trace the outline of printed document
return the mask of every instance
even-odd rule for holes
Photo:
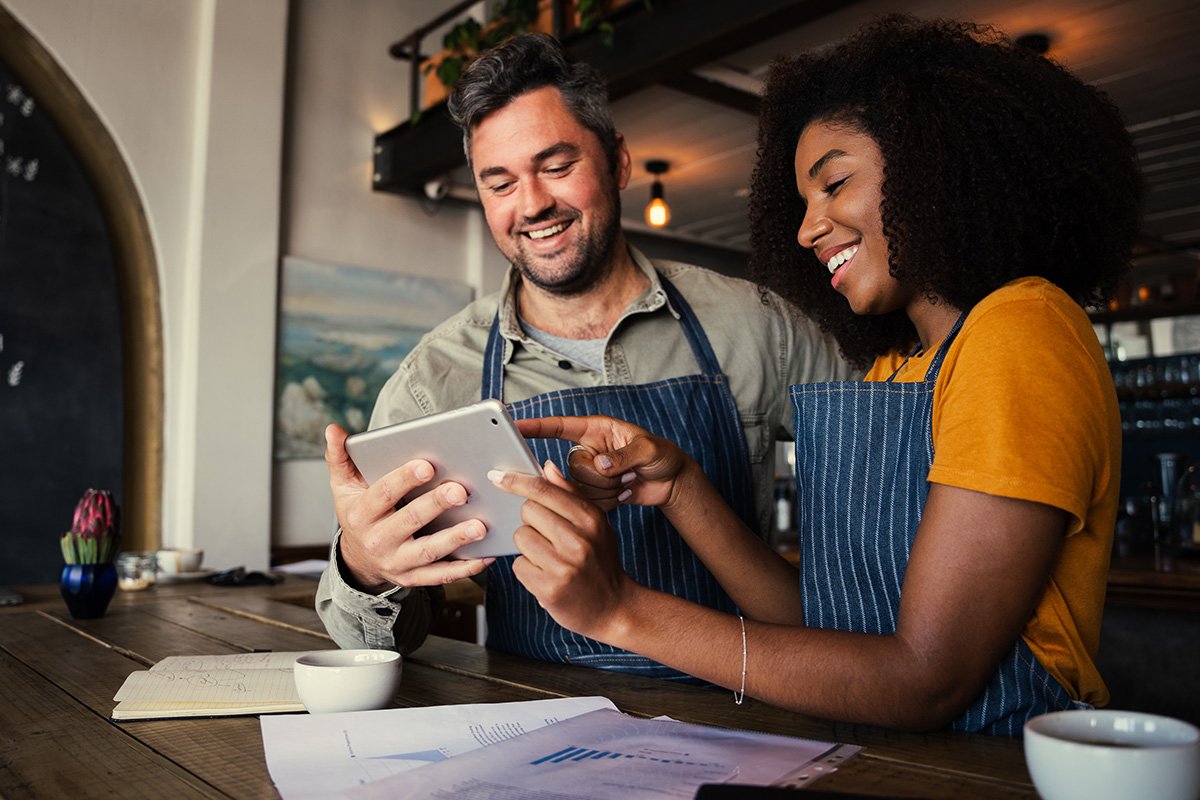
[[[597,709],[617,710],[611,701],[602,697],[582,697],[506,703],[474,704],[305,715],[264,716],[260,720],[267,766],[283,800],[303,800],[330,797],[367,783],[449,759]]]
[[[353,789],[345,795],[356,800],[419,798],[423,800],[484,800],[492,798],[538,798],[542,800],[690,800],[702,784],[733,782],[758,785],[785,783],[795,786],[837,769],[837,765],[860,750],[855,746],[691,724],[665,719],[641,719],[602,709],[535,730],[521,736]]]

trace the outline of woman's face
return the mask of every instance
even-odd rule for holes
[[[883,235],[881,213],[883,162],[881,151],[873,138],[847,124],[817,121],[807,126],[799,138],[795,155],[796,186],[807,208],[796,238],[801,246],[812,250],[823,267],[830,271],[832,288],[846,297],[855,314],[882,314],[908,307],[913,294],[888,273],[888,243]]]

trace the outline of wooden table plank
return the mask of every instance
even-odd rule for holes
[[[1001,781],[992,781],[975,776],[950,774],[943,772],[932,773],[926,768],[900,762],[879,759],[864,751],[856,757],[842,763],[835,772],[822,777],[816,787],[820,790],[886,797],[910,797],[925,800],[1035,800],[1039,796],[1031,786]],[[803,800],[804,794],[798,794],[796,800]]]
[[[130,671],[171,655],[234,652],[258,649],[285,650],[331,649],[333,645],[310,606],[313,583],[289,580],[278,586],[225,588],[199,584],[164,586],[145,592],[119,593],[104,619],[72,621],[60,599],[48,590],[22,612],[0,611],[0,643],[15,668],[43,684],[28,691],[74,707],[104,729],[141,742],[159,757],[178,764],[182,778],[207,796],[277,797],[264,765],[260,725],[255,717],[149,721],[117,725],[104,721],[113,706],[112,695]],[[729,692],[529,660],[456,641],[434,637],[404,662],[404,674],[394,702],[400,707],[527,700],[558,696],[605,695],[628,713],[646,716],[665,714],[681,720],[858,744],[866,749],[818,784],[820,788],[869,794],[931,798],[969,797],[988,798],[1033,797],[1019,743],[997,738],[943,733],[918,735],[816,719],[749,700],[741,706],[734,705]],[[0,758],[0,796],[44,795],[43,786],[63,786],[45,775],[7,770]],[[12,717],[13,731],[35,730],[37,718]]]
[[[100,796],[157,800],[163,797],[177,799],[229,797],[185,770],[134,737],[129,736],[13,656],[8,626],[0,627],[0,749],[0,796],[7,798],[85,797]]]
[[[66,610],[43,612],[100,638],[109,643],[135,650],[153,663],[168,655],[191,654],[213,654],[229,652],[249,652],[257,650],[300,651],[335,649],[336,645],[327,637],[275,625],[270,625],[236,614],[180,598],[172,602],[150,602],[134,607],[115,610],[96,620],[71,620]],[[148,630],[157,630],[170,629],[170,635],[148,634]]]
[[[114,730],[141,741],[165,758],[187,767],[196,778],[231,797],[278,797],[266,771],[258,720],[252,717],[120,723],[105,722]],[[103,723],[115,705],[112,697],[130,672],[145,667],[98,639],[89,637],[43,613],[0,618],[0,641],[9,652],[83,706],[89,708]],[[176,634],[166,623],[159,623],[162,637]],[[99,620],[78,621],[94,629]],[[152,797],[170,796],[160,791]],[[179,733],[181,724],[187,733]],[[155,634],[152,626],[147,635]]]
[[[21,660],[58,686],[72,687],[77,701],[98,719],[106,718],[115,704],[111,698],[129,673],[170,654],[238,652],[237,648],[181,627],[178,623],[140,608],[125,608],[96,620],[61,619],[58,613],[34,612],[0,618],[0,641],[6,649],[20,654]],[[277,794],[267,772],[259,722],[255,717],[161,720],[118,723],[113,726],[142,741],[167,758],[187,766],[198,778],[232,797],[277,798]],[[465,703],[520,701],[545,698],[545,693],[518,687],[508,687],[475,677],[451,674],[419,664],[406,665],[394,705],[401,707]],[[182,618],[203,628],[223,624],[228,616],[201,605],[181,611]],[[263,634],[252,639],[290,649],[300,634],[254,622]],[[200,645],[198,649],[178,646],[181,641]],[[304,634],[301,643],[321,641]],[[282,636],[290,641],[273,641],[271,637]]]

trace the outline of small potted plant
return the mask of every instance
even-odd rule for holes
[[[552,0],[504,0],[494,7],[489,21],[484,25],[471,16],[453,25],[443,37],[443,50],[426,61],[422,69],[426,77],[422,94],[422,108],[428,108],[444,100],[468,63],[483,51],[517,34],[529,31],[553,32]],[[615,28],[608,18],[615,9],[628,4],[634,0],[573,0],[563,6],[567,17],[565,24],[567,34],[598,32],[606,47],[613,48]],[[642,0],[647,12],[653,8],[652,0]]]
[[[76,505],[71,530],[63,535],[60,542],[65,563],[60,578],[60,589],[72,616],[76,618],[94,618],[103,616],[116,588],[117,578],[114,560],[119,549],[119,510],[109,491],[88,489]]]

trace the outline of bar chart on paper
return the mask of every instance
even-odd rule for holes
[[[356,787],[399,777],[417,768],[433,767],[462,754],[511,739],[568,717],[601,708],[616,710],[612,702],[599,696],[505,703],[393,709],[313,715],[293,715],[261,718],[265,754],[269,770],[284,800],[324,800]]]
[[[728,767],[718,763],[698,761],[688,758],[689,753],[675,753],[644,750],[634,753],[627,753],[581,747],[573,745],[529,762],[532,767],[544,764],[560,764],[574,762],[636,760],[661,764],[665,766],[682,766],[696,768],[710,768],[719,769]]]
[[[662,800],[691,800],[701,785],[734,782],[768,786],[802,769],[815,773],[837,769],[829,760],[842,761],[859,750],[856,746],[684,723],[666,719],[645,719],[625,715],[614,709],[597,709],[407,773],[350,790],[345,795],[356,800],[426,800],[430,798],[497,797],[552,797],[556,800],[630,800],[635,797],[652,797]]]

